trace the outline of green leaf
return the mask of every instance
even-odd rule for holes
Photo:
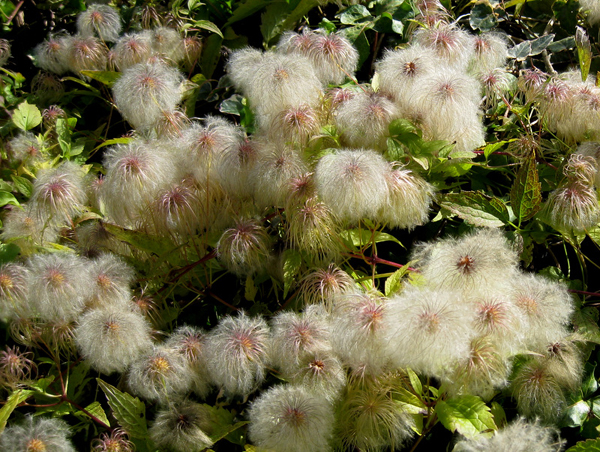
[[[548,46],[548,50],[555,53],[560,51],[572,49],[576,47],[575,37],[571,36],[566,38],[556,41],[552,43]]]
[[[217,442],[236,430],[249,423],[248,421],[243,421],[234,423],[234,415],[229,411],[221,407],[214,407],[203,403],[203,406],[210,414],[213,427],[210,437],[213,442]]]
[[[110,423],[108,419],[104,410],[99,402],[95,401],[90,404],[84,408],[87,413],[84,412],[85,411],[78,411],[73,414],[83,419],[90,419],[88,413],[94,416],[101,421],[106,425],[110,427]]]
[[[507,50],[508,56],[516,59],[519,61],[524,61],[528,56],[532,56],[536,55],[540,53],[548,47],[553,40],[555,34],[549,34],[533,40],[524,41]]]
[[[4,244],[6,243],[0,243],[0,265],[6,263],[10,262],[15,260],[19,253],[21,249],[16,244],[12,243]]]
[[[470,15],[469,22],[471,26],[474,30],[478,29],[482,31],[489,31],[497,25],[498,21],[492,7],[488,2],[483,1],[475,4],[472,9]]]
[[[585,441],[580,441],[574,446],[569,448],[564,452],[600,452],[600,438],[595,439],[589,439]]]
[[[14,184],[16,189],[22,194],[26,197],[29,198],[32,192],[33,186],[32,182],[28,179],[21,176],[11,175]]]
[[[396,388],[392,393],[392,397],[401,407],[404,412],[411,414],[423,414],[427,413],[427,407],[419,397],[410,391],[406,389],[402,388]]]
[[[199,20],[195,22],[194,22],[193,26],[196,27],[210,31],[214,33],[220,37],[222,39],[224,38],[223,34],[217,25],[216,26],[213,22],[206,20]]]
[[[399,292],[402,287],[402,279],[409,269],[409,265],[408,264],[403,267],[399,269],[386,279],[385,286],[385,294],[387,298],[396,293]]]
[[[290,289],[294,284],[297,276],[300,270],[302,262],[301,254],[297,251],[292,249],[287,249],[283,254],[283,258],[284,262],[283,266],[284,276],[284,290],[283,297],[286,298],[288,293]]]
[[[576,26],[576,34],[575,36],[578,56],[581,73],[582,80],[584,83],[587,79],[591,65],[592,60],[592,56],[591,45],[590,40],[583,28]]]
[[[402,243],[397,238],[390,234],[377,231],[374,232],[367,229],[349,229],[341,232],[340,234],[341,238],[350,243],[356,247],[362,247],[371,245],[373,242],[378,243],[388,241],[395,242],[402,246]]]
[[[435,411],[441,423],[448,429],[453,432],[458,432],[468,438],[473,438],[485,431],[490,429],[495,430],[497,429],[490,409],[479,397],[471,395],[463,395],[443,401],[439,401],[436,406]]]
[[[491,405],[491,409],[490,410],[492,414],[494,419],[494,423],[495,423],[497,427],[501,428],[507,424],[507,420],[505,411],[503,407],[498,402],[494,401]]]
[[[135,438],[144,439],[148,437],[146,417],[145,416],[145,404],[136,397],[135,398],[127,393],[123,393],[115,387],[105,382],[97,377],[98,384],[107,397],[108,403],[113,412],[113,414],[119,423],[131,437]]]
[[[70,118],[66,119],[62,118],[58,118],[56,122],[57,139],[60,147],[63,152],[63,157],[69,156],[71,152],[71,148],[72,144],[71,139],[72,132],[77,122],[77,118]]]
[[[42,115],[37,106],[30,104],[26,101],[18,105],[13,112],[12,119],[13,123],[21,130],[26,131],[31,129],[39,125],[42,121]]]
[[[245,292],[244,296],[246,300],[250,301],[254,301],[255,298],[258,290],[255,285],[254,282],[253,278],[249,275],[248,275],[245,282]]]
[[[0,410],[0,436],[5,428],[8,420],[10,416],[14,410],[19,404],[23,402],[34,393],[34,391],[28,390],[19,389],[11,393],[4,404]]]
[[[200,66],[202,74],[208,79],[211,78],[221,56],[221,47],[223,40],[218,34],[212,34],[205,40],[200,60]]]
[[[20,206],[20,204],[12,193],[5,191],[0,191],[0,207],[2,207],[8,204],[10,204],[16,206]]]
[[[132,141],[134,139],[131,137],[122,137],[120,138],[116,138],[108,140],[105,141],[93,149],[93,151],[97,151],[97,150],[107,146],[111,146],[115,144],[126,144]]]
[[[142,251],[153,253],[166,259],[175,265],[181,264],[181,257],[178,252],[179,248],[167,237],[159,237],[148,235],[140,231],[135,231],[123,228],[119,226],[108,223],[102,223],[102,225],[107,232],[113,235],[120,240],[125,242]]]
[[[411,369],[407,367],[406,371],[408,375],[412,388],[415,390],[416,394],[420,396],[423,395],[423,387],[420,379],[416,373]]]
[[[246,18],[272,3],[272,0],[246,0],[238,3],[238,7],[234,10],[232,15],[229,19],[224,26],[224,28]]]
[[[373,17],[367,8],[363,5],[353,5],[342,12],[339,16],[341,23],[347,25],[352,25],[358,22],[363,22],[367,20],[373,20]]]
[[[503,227],[509,220],[510,216],[506,205],[501,199],[494,197],[488,196],[480,192],[475,192],[468,191],[459,193],[450,193],[444,196],[440,204],[441,206],[469,223],[479,227]]]
[[[487,144],[484,149],[484,155],[486,159],[493,153],[505,146],[508,143],[515,140],[508,140],[506,141],[501,141],[494,143]]]
[[[358,50],[359,54],[358,68],[360,68],[362,65],[369,57],[371,49],[370,48],[370,44],[366,36],[365,31],[369,27],[366,25],[360,25],[342,29],[339,33],[347,38],[354,46]]]
[[[115,82],[120,78],[122,74],[120,72],[110,71],[86,70],[83,70],[79,72],[83,75],[100,82],[107,86],[112,88]]]
[[[520,223],[533,217],[539,211],[541,202],[541,183],[540,185],[535,155],[532,154],[523,161],[514,181],[510,194],[511,204],[513,211]]]
[[[572,317],[572,321],[575,332],[576,332],[589,342],[600,344],[600,328],[598,325],[599,318],[600,316],[597,309],[592,307],[583,307],[576,309]]]
[[[265,12],[261,13],[261,22],[260,29],[265,43],[268,44],[281,34],[283,25],[287,16],[289,15],[289,5],[285,2],[274,2],[266,8]]]
[[[241,116],[243,112],[246,107],[244,104],[244,97],[238,94],[235,94],[230,97],[222,101],[219,107],[219,111],[223,113],[233,114],[234,115]]]
[[[566,411],[565,415],[563,419],[562,425],[570,427],[578,427],[582,426],[584,422],[588,419],[588,415],[590,414],[591,408],[588,402],[583,400],[581,400],[576,403],[568,407]]]

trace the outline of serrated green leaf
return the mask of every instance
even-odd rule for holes
[[[42,121],[42,115],[37,106],[30,104],[26,101],[18,105],[18,106],[13,112],[12,116],[12,120],[16,127],[24,131],[29,130],[39,125]]]
[[[105,382],[97,377],[98,384],[106,396],[109,405],[113,412],[113,414],[123,429],[133,438],[145,439],[148,437],[146,417],[145,416],[145,404],[136,397],[135,398],[127,393],[123,393],[115,387]]]
[[[297,250],[289,249],[284,252],[283,257],[284,262],[283,266],[284,276],[284,292],[283,297],[286,298],[289,291],[293,286],[300,269],[302,263],[302,259],[301,255]]]
[[[16,206],[20,206],[20,204],[12,193],[5,191],[0,191],[0,207],[2,207],[8,204],[10,204]]]
[[[481,1],[483,2],[477,2],[473,7],[470,13],[469,23],[474,30],[489,31],[497,25],[498,21],[492,7],[489,3]]]
[[[587,79],[591,65],[592,59],[592,53],[590,40],[587,34],[583,28],[577,26],[576,31],[575,38],[582,81],[585,82]]]
[[[385,294],[387,298],[394,294],[400,291],[402,287],[402,279],[407,272],[409,268],[408,264],[403,267],[399,269],[386,279],[385,286]]]
[[[14,410],[18,405],[24,401],[34,393],[34,391],[28,390],[19,389],[19,390],[14,391],[9,395],[4,404],[0,410],[0,436],[5,428],[8,420],[10,416]]]
[[[224,38],[223,34],[217,25],[210,21],[206,20],[199,20],[195,22],[194,22],[193,26],[196,27],[210,31],[214,33],[223,39]]]
[[[468,438],[473,438],[485,431],[490,429],[495,430],[497,429],[490,409],[479,397],[471,395],[463,395],[443,401],[439,401],[436,406],[435,411],[441,423],[449,430],[453,432],[458,432]]]
[[[585,441],[580,441],[574,446],[569,448],[564,452],[600,452],[600,439],[589,439]]]
[[[443,208],[448,210],[469,223],[479,227],[503,227],[509,220],[509,213],[507,207],[503,201],[495,197],[488,196],[480,192],[472,192],[451,193],[446,194],[440,204]]]
[[[203,404],[203,407],[210,413],[212,424],[211,440],[215,443],[224,438],[232,432],[249,423],[248,421],[243,421],[234,423],[234,415],[229,411],[224,408],[211,406],[207,404]]]
[[[29,198],[32,192],[33,186],[32,182],[28,179],[21,176],[11,175],[14,184],[16,189],[22,194],[26,197]]]
[[[122,74],[120,72],[110,71],[86,70],[83,70],[79,72],[83,75],[100,82],[107,86],[112,88],[115,82],[120,78]]]
[[[110,427],[110,423],[108,419],[104,410],[99,402],[95,401],[90,404],[83,409],[87,412],[82,411],[78,411],[73,414],[81,418],[89,418],[88,413],[92,415],[109,427]]]
[[[513,211],[519,222],[527,220],[531,218],[539,211],[541,202],[541,186],[537,168],[535,155],[532,154],[523,161],[517,174],[510,193],[511,205]]]

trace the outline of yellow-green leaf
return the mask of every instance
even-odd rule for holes
[[[497,428],[494,422],[494,418],[489,407],[477,396],[469,395],[465,395],[438,402],[435,409],[437,415],[440,421],[445,427],[453,432],[458,432],[468,438],[473,438],[487,430],[496,430]]]
[[[12,392],[6,401],[4,405],[0,410],[0,436],[5,428],[8,420],[10,416],[16,407],[34,393],[34,391],[20,389]]]
[[[145,404],[136,397],[135,398],[129,394],[122,392],[115,387],[98,378],[97,382],[107,398],[108,404],[112,410],[115,417],[119,423],[131,437],[135,438],[144,439],[148,436],[146,419],[145,414]]]
[[[37,106],[30,104],[26,101],[18,105],[13,112],[12,119],[13,123],[21,130],[26,131],[31,129],[39,125],[42,121],[42,115]]]

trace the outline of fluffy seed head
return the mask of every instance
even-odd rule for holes
[[[33,163],[42,159],[42,150],[44,147],[44,140],[39,140],[32,132],[25,132],[19,134],[9,141],[10,149],[14,158],[25,163]]]
[[[434,69],[434,63],[436,58],[432,49],[418,45],[413,45],[405,49],[395,50],[387,50],[383,59],[378,62],[376,67],[379,78],[380,90],[391,96],[398,105],[402,108],[407,108],[414,89],[418,84],[424,75],[431,73]]]
[[[545,209],[548,215],[548,219],[551,225],[560,231],[569,232],[582,233],[592,229],[597,224],[600,217],[600,209],[595,188],[596,187],[587,185],[575,180],[551,192],[549,195]]]
[[[251,318],[242,313],[235,317],[228,316],[222,319],[215,329],[211,331],[207,339],[206,348],[208,367],[212,379],[215,384],[223,388],[228,395],[247,395],[258,387],[264,379],[266,374],[266,366],[269,362],[270,346],[269,328],[264,320],[260,318]]]
[[[501,231],[490,229],[481,229],[459,239],[449,238],[433,243],[425,245],[416,258],[422,261],[422,272],[430,285],[441,288],[446,287],[466,290],[484,287],[493,287],[503,282],[502,274],[507,278],[511,278],[518,262],[516,252],[508,243]]]
[[[93,452],[133,452],[135,449],[135,445],[128,438],[126,432],[117,428],[111,432],[101,434],[100,438],[93,440],[92,447]]]
[[[0,450],[6,451],[31,452],[77,452],[68,438],[71,433],[68,424],[63,420],[56,418],[46,418],[39,416],[28,415],[23,422],[17,425],[12,425],[8,426],[0,437]]]
[[[176,29],[165,27],[156,27],[151,32],[153,49],[156,54],[175,64],[175,65],[182,61],[185,57],[185,51],[183,39]]]
[[[194,450],[202,450],[211,446],[213,443],[208,434],[212,429],[211,413],[205,406],[188,400],[182,402],[172,403],[159,411],[149,431],[150,436],[157,446],[178,452],[184,452]]]
[[[175,233],[183,236],[188,237],[194,234],[200,225],[200,215],[203,210],[201,197],[202,195],[196,187],[190,183],[183,182],[174,184],[158,192],[150,206],[149,211],[144,221],[148,223],[149,228],[158,235],[169,235]]]
[[[581,10],[587,14],[587,19],[590,24],[595,24],[600,22],[600,6],[596,1],[592,0],[580,0],[579,5],[580,3]]]
[[[130,295],[130,287],[135,277],[133,269],[121,259],[114,254],[104,253],[89,263],[89,269],[91,278],[94,282],[93,291],[94,293],[88,305],[94,305],[98,306],[107,305],[123,300],[129,301]]]
[[[318,194],[323,201],[340,220],[350,223],[356,223],[365,217],[377,219],[377,213],[386,200],[389,192],[385,176],[389,170],[389,164],[378,154],[373,151],[361,150],[349,150],[343,149],[333,154],[329,154],[322,157],[316,168],[314,176]]]
[[[113,59],[116,66],[121,72],[139,63],[145,63],[153,55],[151,36],[147,33],[136,33],[134,34],[126,34],[119,38],[112,50],[113,52]]]
[[[399,112],[395,104],[386,97],[378,93],[361,92],[357,93],[350,99],[338,106],[335,121],[337,126],[341,133],[341,138],[349,147],[356,148],[385,149],[386,140],[389,135],[388,128],[391,121],[399,116]]]
[[[548,361],[543,359],[534,358],[528,363],[523,365],[518,371],[512,383],[512,395],[516,399],[518,412],[527,418],[539,417],[545,422],[553,423],[558,421],[562,416],[567,404],[563,390],[554,375]]]
[[[200,37],[196,36],[190,36],[183,38],[184,56],[184,66],[189,69],[192,69],[199,59],[201,55],[203,47],[203,43]]]
[[[388,448],[393,450],[401,448],[403,443],[413,435],[409,416],[399,408],[393,397],[394,387],[388,383],[386,377],[379,379],[368,379],[363,382],[353,382],[346,389],[343,400],[338,408],[336,432],[344,449],[352,448],[372,452]]]
[[[518,81],[518,86],[521,91],[524,92],[527,103],[538,98],[542,94],[548,75],[536,68],[534,69],[528,69],[520,73]]]
[[[203,397],[207,395],[210,389],[208,373],[206,365],[206,333],[201,329],[187,325],[180,327],[174,331],[165,343],[166,347],[176,350],[183,358],[185,365],[193,371],[194,375],[192,388],[195,393]]]
[[[70,70],[79,75],[80,71],[87,70],[106,70],[108,59],[108,50],[105,44],[98,39],[92,36],[83,36],[77,35],[69,38],[68,45],[67,62]]]
[[[435,376],[447,369],[453,367],[457,362],[467,360],[470,354],[470,340],[474,333],[471,324],[473,315],[468,306],[457,302],[460,298],[457,293],[447,289],[435,290],[429,288],[405,290],[401,295],[389,300],[387,304],[388,314],[385,319],[386,341],[394,365],[401,368],[409,367],[418,373]]]
[[[522,418],[518,418],[515,421],[498,431],[490,439],[481,435],[471,439],[458,441],[452,452],[479,452],[483,451],[508,452],[562,452],[565,441],[560,439],[559,432],[555,427],[541,426],[539,421],[529,422]]]
[[[47,39],[35,47],[34,53],[36,64],[41,68],[45,70],[56,74],[61,75],[69,70],[68,60],[69,44],[69,37],[64,35],[50,35]]]
[[[288,190],[291,180],[299,177],[306,172],[306,166],[299,153],[291,147],[286,146],[266,144],[264,147],[260,148],[253,168],[250,176],[255,182],[255,188],[254,199],[259,206],[272,206],[283,207],[288,195]]]
[[[333,409],[329,402],[312,394],[302,387],[284,386],[276,386],[262,393],[260,397],[255,400],[249,411],[249,436],[256,445],[279,452],[331,451],[329,443],[332,433],[334,420]]]
[[[193,372],[185,366],[182,356],[175,351],[163,346],[155,346],[149,354],[138,356],[130,367],[127,381],[129,386],[134,393],[149,401],[165,403],[188,392],[192,384]]]
[[[77,18],[77,24],[78,32],[83,36],[91,36],[96,35],[104,42],[116,42],[122,29],[121,19],[118,11],[114,8],[107,5],[91,4],[86,11],[79,14]]]
[[[507,57],[507,37],[501,34],[493,32],[485,32],[473,38],[475,51],[470,66],[470,70],[475,73],[478,72],[487,72],[497,68],[502,68],[505,66]]]
[[[539,352],[543,352],[548,344],[558,342],[564,337],[564,329],[569,323],[573,310],[573,301],[565,286],[534,274],[524,274],[514,277],[510,294],[512,300],[523,316],[525,324],[524,328],[527,333],[525,337],[525,345],[528,349]]]
[[[139,223],[148,206],[160,190],[166,187],[177,174],[173,160],[157,143],[140,140],[135,140],[127,144],[114,146],[107,151],[104,156],[104,166],[106,170],[106,175],[100,191],[101,199],[105,206],[107,215],[110,219],[125,227],[133,227]],[[122,201],[127,198],[127,202]]]
[[[3,230],[1,235],[2,239],[16,243],[21,248],[22,254],[30,254],[35,250],[34,245],[41,245],[46,242],[56,242],[58,235],[58,227],[47,222],[47,217],[43,219],[39,218],[38,212],[32,209],[26,204],[21,204],[22,209],[16,208],[9,210],[3,219]]]
[[[29,270],[26,266],[16,263],[7,263],[0,266],[0,317],[4,318],[27,317],[29,311],[27,302],[29,291]]]
[[[137,64],[125,70],[122,75],[113,86],[113,91],[115,103],[125,119],[137,129],[145,130],[153,127],[165,112],[172,112],[180,101],[182,96],[180,88],[181,80],[181,74],[175,69],[159,63],[152,64]]]
[[[30,304],[39,315],[42,320],[53,321],[58,320],[70,322],[76,319],[83,309],[85,303],[90,297],[93,284],[87,269],[87,262],[73,254],[63,253],[53,254],[35,254],[28,262],[31,277],[30,296]]]
[[[15,345],[13,347],[8,347],[0,353],[0,383],[9,387],[15,388],[20,384],[29,379],[33,370],[36,368],[36,364],[31,358],[33,358],[33,352],[22,352]]]
[[[49,216],[51,221],[60,224],[70,224],[71,219],[82,211],[87,200],[81,168],[75,163],[65,161],[58,167],[39,172],[34,184],[30,201],[33,210],[39,214],[40,218],[46,220]]]
[[[270,253],[270,239],[265,229],[257,220],[251,219],[240,219],[233,228],[228,229],[224,231],[217,245],[217,254],[219,259],[229,270],[238,275],[246,275],[258,272],[264,267],[266,260]]]
[[[416,31],[414,35],[414,43],[431,48],[437,53],[438,57],[457,68],[465,68],[472,57],[474,52],[474,47],[472,38],[469,33],[453,25],[440,23],[435,26],[428,28],[422,28]]]
[[[399,169],[395,169],[386,174],[389,188],[389,195],[386,203],[381,209],[379,216],[380,220],[385,222],[391,227],[412,229],[416,226],[424,224],[427,220],[430,207],[433,201],[434,187],[418,175],[409,170]]]
[[[139,355],[148,353],[152,346],[149,325],[142,315],[138,313],[120,306],[107,306],[102,308],[90,310],[80,317],[75,334],[75,342],[81,354],[92,367],[102,373],[109,374],[116,372],[124,372],[127,368]]]
[[[298,314],[291,312],[282,312],[273,319],[272,326],[272,364],[282,369],[283,373],[289,374],[291,369],[297,368],[300,360],[305,353],[329,348],[329,323],[326,319],[326,313],[315,306],[302,314]]]
[[[339,268],[335,264],[331,264],[326,268],[317,269],[307,274],[301,281],[301,291],[302,297],[307,305],[319,304],[323,304],[331,311],[333,308],[334,300],[336,295],[346,293],[354,288],[354,281],[347,273]]]

